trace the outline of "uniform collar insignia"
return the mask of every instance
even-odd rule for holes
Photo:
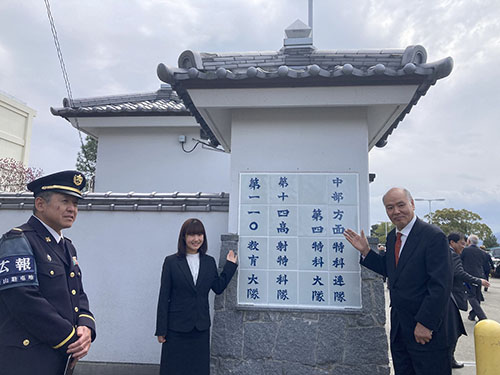
[[[48,236],[46,237],[45,238],[46,242],[49,242],[47,243],[51,242],[51,238]]]

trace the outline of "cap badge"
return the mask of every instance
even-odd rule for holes
[[[82,184],[83,180],[83,176],[80,174],[76,174],[75,176],[74,174],[73,181],[76,186],[80,186]]]

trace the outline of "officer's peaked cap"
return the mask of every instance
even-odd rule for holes
[[[81,172],[70,170],[54,173],[37,179],[31,182],[27,186],[28,190],[32,191],[35,197],[41,193],[47,191],[56,192],[82,198],[82,190],[86,184],[85,176]]]

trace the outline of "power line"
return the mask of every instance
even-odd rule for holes
[[[58,38],[57,29],[56,31],[55,23],[51,11],[49,0],[44,0],[46,7],[50,25],[59,61],[68,97],[70,107],[73,107],[73,98],[72,93],[71,86],[65,64],[60,44]],[[84,146],[84,144],[81,133],[77,117],[74,117],[75,124],[78,131],[84,162],[89,170],[92,169],[90,165],[88,156]]]
[[[73,100],[71,87],[69,79],[65,65],[61,49],[55,24],[53,17],[51,13],[50,5],[48,0],[44,0],[46,5],[47,12],[54,41],[63,77],[66,88],[68,94],[68,98],[72,107],[73,105]]]

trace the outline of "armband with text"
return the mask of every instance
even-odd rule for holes
[[[24,234],[20,233],[14,236],[3,235],[0,241],[0,291],[14,287],[25,286],[38,286],[38,282],[36,268],[36,264],[32,249]]]

